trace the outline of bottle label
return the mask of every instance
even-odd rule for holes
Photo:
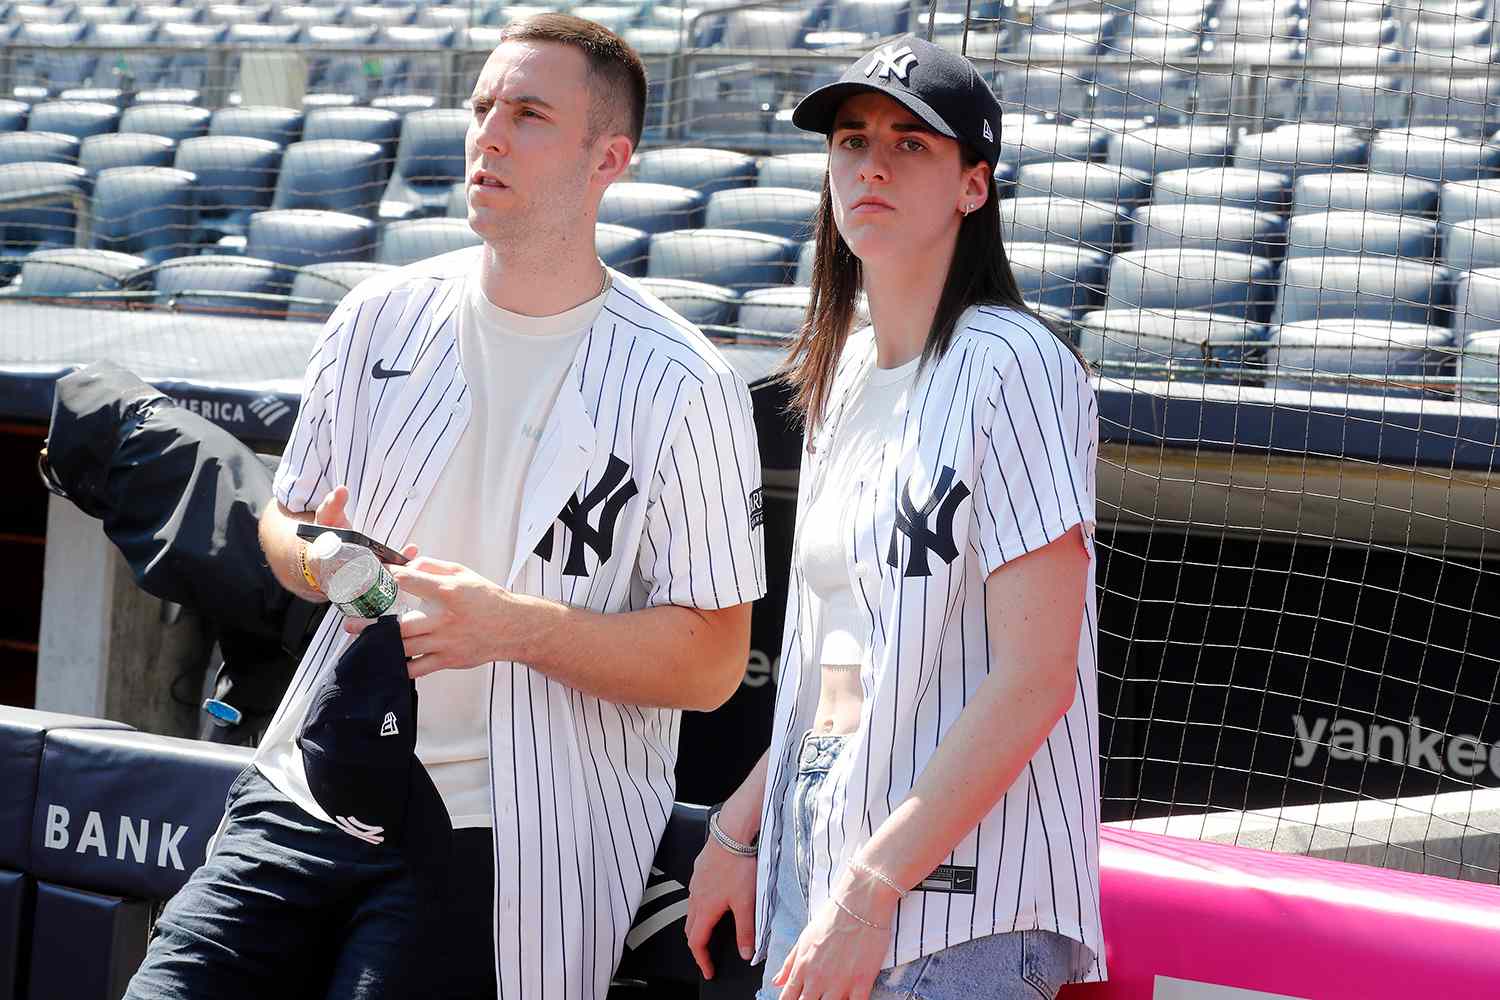
[[[387,612],[395,602],[397,594],[397,587],[391,574],[382,566],[373,584],[365,591],[346,601],[333,602],[345,616],[371,619],[379,617]]]

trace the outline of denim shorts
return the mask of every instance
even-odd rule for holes
[[[882,971],[871,992],[871,1000],[1051,1000],[1084,963],[1088,949],[1074,940],[1047,930],[1023,930],[976,938]],[[808,920],[808,889],[811,867],[812,801],[849,737],[840,735],[818,735],[805,733],[799,748],[797,774],[787,793],[780,833],[780,851],[774,881],[776,900],[768,937],[764,978],[756,1000],[779,1000],[781,990],[771,984]]]

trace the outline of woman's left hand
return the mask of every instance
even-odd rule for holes
[[[782,989],[781,1000],[867,1000],[878,976],[891,941],[890,925],[895,913],[897,900],[885,890],[845,876],[836,883],[832,894],[806,926],[772,983]],[[872,927],[860,922],[833,902],[834,897],[859,916],[881,927]]]

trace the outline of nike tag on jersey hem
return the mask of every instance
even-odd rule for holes
[[[411,374],[411,370],[397,370],[384,368],[382,360],[378,358],[371,370],[371,376],[376,379],[385,379],[406,376]]]

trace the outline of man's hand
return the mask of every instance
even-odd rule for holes
[[[352,528],[346,513],[350,492],[347,486],[339,485],[324,496],[315,511],[291,511],[278,502],[266,508],[260,518],[259,533],[262,548],[273,573],[282,586],[302,599],[317,603],[326,602],[326,596],[309,585],[302,572],[301,552],[308,543],[295,534],[299,525],[310,523],[323,527]],[[409,559],[417,558],[418,548],[414,545],[408,545],[401,551]]]
[[[519,599],[488,579],[461,564],[424,557],[404,566],[389,566],[400,592],[421,600],[421,609],[401,615],[401,634],[409,662],[409,674],[414,678],[443,669],[467,669],[495,660],[511,658],[505,655],[507,634],[514,631],[516,616],[512,613]],[[344,627],[355,635],[371,624],[368,620],[349,619]]]

